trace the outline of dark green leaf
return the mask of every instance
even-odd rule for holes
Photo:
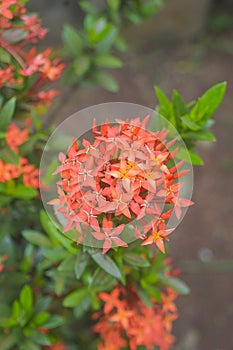
[[[52,246],[51,242],[50,241],[45,235],[38,231],[32,230],[24,230],[22,233],[23,237],[31,243],[38,246],[46,248],[51,248]]]
[[[116,80],[109,74],[103,71],[99,71],[94,72],[91,77],[93,81],[99,85],[107,90],[112,92],[116,92],[119,90],[119,86]]]
[[[79,279],[82,275],[86,267],[89,260],[89,255],[86,253],[82,251],[79,251],[79,252],[76,259],[75,266],[75,274],[77,279]]]
[[[0,149],[0,160],[1,158],[4,162],[16,165],[19,165],[19,160],[20,158],[18,154],[14,152],[11,148],[7,147],[4,147],[4,149]]]
[[[109,274],[118,279],[122,279],[122,275],[121,272],[116,264],[108,255],[104,254],[101,253],[103,252],[92,252],[91,255],[92,259],[105,271]]]
[[[178,131],[180,130],[181,122],[181,117],[185,115],[187,111],[186,105],[183,99],[179,93],[175,90],[173,91],[172,102],[173,114],[175,118],[176,124]]]
[[[69,25],[65,24],[63,29],[62,36],[63,41],[67,50],[67,53],[72,55],[75,56],[82,50],[82,39],[79,34],[77,30],[73,27]]]
[[[144,304],[150,308],[152,308],[152,306],[153,306],[151,301],[150,298],[145,290],[139,287],[137,289],[137,293],[140,298],[144,303]]]
[[[64,322],[64,321],[63,317],[62,317],[58,315],[51,315],[49,319],[43,324],[43,328],[50,329],[60,327]]]
[[[0,112],[0,131],[6,131],[7,128],[13,116],[15,109],[16,102],[16,98],[14,97],[13,97],[8,101],[6,102]]]
[[[180,294],[186,295],[190,293],[190,290],[186,283],[177,278],[173,277],[169,277],[161,276],[159,278],[159,282],[163,285],[172,289]]]
[[[12,349],[13,346],[18,342],[18,338],[15,332],[11,334],[4,334],[6,335],[1,334],[0,337],[1,350],[8,350]]]
[[[130,265],[134,267],[149,267],[150,265],[150,263],[146,258],[134,253],[126,253],[123,255],[123,259]]]

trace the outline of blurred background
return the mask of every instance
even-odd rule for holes
[[[191,295],[178,298],[180,318],[175,322],[174,332],[177,338],[174,350],[233,350],[233,338],[232,334],[233,320],[233,229],[232,221],[233,213],[233,148],[232,144],[233,126],[233,0],[165,0],[164,4],[157,14],[137,25],[130,23],[122,32],[128,43],[128,51],[120,55],[124,63],[124,67],[111,72],[118,81],[120,88],[119,92],[113,93],[98,87],[93,90],[83,87],[72,87],[64,89],[58,102],[47,117],[47,123],[58,124],[73,113],[84,107],[104,102],[120,101],[133,102],[154,108],[157,103],[153,88],[157,84],[170,96],[173,89],[177,89],[187,102],[196,98],[212,85],[218,82],[226,80],[228,84],[227,93],[223,103],[215,116],[216,123],[212,128],[218,140],[213,145],[207,142],[198,144],[199,150],[204,159],[205,167],[195,167],[195,177],[193,199],[197,205],[191,208],[169,244],[170,254],[176,266],[182,269],[181,277],[187,282],[191,289]],[[68,23],[78,28],[82,27],[83,15],[75,0],[31,0],[28,6],[30,10],[38,12],[49,32],[43,44],[59,48],[61,44],[61,33],[64,23]],[[90,1],[101,8],[104,1]]]

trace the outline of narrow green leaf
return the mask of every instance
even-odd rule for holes
[[[13,189],[11,190],[13,191],[8,190],[7,193],[8,194],[15,198],[23,199],[28,200],[34,198],[37,194],[38,193],[36,189],[33,188],[28,186],[24,186],[23,184],[19,184]]]
[[[169,100],[165,94],[164,95],[163,91],[157,86],[154,87],[156,95],[160,104],[160,112],[164,117],[168,117],[171,114],[171,104]],[[166,118],[168,119],[170,118]]]
[[[163,285],[168,287],[179,293],[179,294],[186,295],[190,293],[190,290],[186,283],[177,278],[173,277],[169,277],[161,276],[159,278],[159,282]]]
[[[216,141],[216,139],[214,135],[210,132],[206,130],[199,130],[197,131],[192,131],[186,132],[181,135],[184,140],[204,141],[208,141],[212,142]]]
[[[67,54],[76,57],[78,53],[82,50],[82,39],[77,30],[73,27],[67,24],[65,24],[63,28],[62,34],[62,38],[65,45],[65,49],[67,50]]]
[[[123,255],[123,259],[130,265],[134,267],[148,267],[150,266],[150,262],[145,258],[137,254],[133,253],[126,253]]]
[[[140,298],[144,303],[144,304],[150,308],[152,308],[152,306],[153,306],[151,301],[150,298],[145,290],[139,287],[137,289],[137,293]]]
[[[172,107],[174,116],[176,121],[176,125],[179,132],[181,125],[181,117],[185,115],[187,112],[186,104],[180,94],[175,90],[173,91],[172,102]]]
[[[106,68],[118,68],[123,66],[123,62],[118,58],[114,56],[110,55],[98,55],[94,57],[94,63],[98,66]]]
[[[99,85],[107,90],[112,92],[116,92],[119,90],[119,86],[116,80],[109,74],[103,71],[97,70],[99,71],[94,72],[91,77],[93,81]]]
[[[23,309],[29,314],[31,314],[33,310],[33,296],[32,291],[30,286],[26,285],[27,286],[24,286],[20,294],[20,303]]]
[[[63,301],[63,306],[68,307],[74,307],[78,305],[87,295],[87,290],[85,289],[79,289],[81,290],[74,291],[67,295]]]
[[[0,111],[0,128],[1,132],[6,130],[13,116],[15,109],[16,101],[16,97],[12,97],[9,101],[6,102]]]
[[[185,115],[187,116],[182,116],[181,118],[183,125],[194,131],[201,129],[201,125],[200,125],[194,121],[190,119],[189,115]]]
[[[58,315],[51,315],[49,319],[43,324],[43,328],[50,329],[56,328],[61,326],[62,324],[63,326],[64,321],[63,317],[62,317]]]
[[[82,55],[84,56],[77,57],[74,61],[73,65],[75,74],[79,77],[80,77],[87,73],[89,69],[91,66],[91,61],[90,56],[86,55]]]
[[[52,248],[52,245],[50,241],[45,235],[38,231],[34,230],[24,230],[22,233],[23,236],[26,240],[35,245],[46,248]]]
[[[20,164],[19,163],[20,158],[18,154],[13,151],[10,147],[6,147],[5,145],[4,149],[0,149],[0,160],[1,158],[4,162],[16,165],[16,166]]]
[[[85,269],[87,265],[89,260],[89,256],[86,252],[80,251],[79,252],[76,259],[75,266],[75,274],[77,279],[81,279],[80,278],[85,270]]]
[[[92,259],[105,271],[109,274],[118,279],[122,279],[122,275],[120,270],[116,264],[108,255],[104,254],[101,253],[103,252],[92,252],[91,255]]]
[[[222,101],[225,94],[226,88],[226,82],[222,82],[215,85],[206,91],[198,100],[198,101],[191,111],[190,114],[191,119],[195,121],[201,121],[202,125],[206,123],[208,119],[212,116],[219,106]]]

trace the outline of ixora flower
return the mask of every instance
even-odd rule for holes
[[[126,288],[118,285],[110,293],[100,292],[99,299],[105,303],[102,311],[95,313],[93,317],[97,322],[94,327],[94,331],[100,335],[101,341],[98,345],[98,350],[118,350],[129,346],[130,349],[135,350],[140,346],[143,346],[147,349],[153,349],[156,345],[162,350],[166,350],[170,349],[175,340],[171,333],[173,321],[178,317],[177,313],[177,309],[174,301],[177,296],[175,292],[169,289],[165,289],[162,293],[160,302],[151,299],[151,307],[145,305],[138,296],[134,287],[130,287]]]
[[[77,242],[102,248],[104,254],[112,247],[120,246],[127,247],[127,242],[138,239],[143,240],[142,245],[156,244],[161,251],[165,253],[164,242],[173,231],[173,227],[167,227],[173,212],[180,220],[182,208],[194,204],[190,200],[179,197],[183,184],[180,179],[190,171],[179,169],[183,166],[184,161],[175,162],[175,157],[178,151],[175,139],[167,141],[169,132],[164,129],[154,132],[145,129],[150,116],[141,121],[139,118],[122,121],[117,119],[111,125],[107,119],[99,128],[94,120],[92,131],[93,142],[83,139],[82,141],[74,139],[66,154],[60,152],[59,157],[60,164],[53,175],[60,175],[60,179],[57,183],[58,198],[52,200],[47,203],[56,207],[56,212],[66,220],[64,232],[74,229],[79,232]]]

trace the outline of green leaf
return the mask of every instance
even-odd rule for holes
[[[20,164],[19,163],[20,158],[18,154],[13,151],[10,147],[6,147],[5,145],[4,149],[0,149],[0,160],[1,158],[4,162],[16,165],[16,166]]]
[[[101,253],[103,252],[92,252],[91,255],[92,259],[105,271],[109,274],[116,278],[121,280],[122,279],[122,275],[121,272],[118,267],[115,263],[108,255],[104,254]]]
[[[113,92],[117,92],[119,90],[119,86],[116,80],[109,74],[103,71],[100,71],[98,70],[91,75],[92,80],[100,86],[104,88],[109,91]]]
[[[86,298],[87,294],[87,290],[85,289],[79,289],[81,290],[74,291],[67,295],[63,301],[63,306],[67,307],[71,307],[72,308],[76,306],[85,298]]]
[[[118,10],[120,6],[121,2],[120,0],[107,0],[108,5],[112,11],[118,11]]]
[[[36,189],[33,188],[28,186],[24,186],[23,184],[19,184],[11,190],[8,190],[7,193],[8,194],[15,198],[28,200],[34,198],[37,194],[38,193]]]
[[[51,345],[51,343],[50,336],[46,334],[44,334],[38,331],[33,331],[31,336],[30,337],[35,343],[46,346]]]
[[[87,295],[74,309],[74,314],[75,318],[80,319],[86,312],[87,311],[90,309],[91,304],[91,300],[89,295]]]
[[[139,287],[137,289],[137,293],[140,298],[144,303],[144,304],[150,308],[152,308],[153,305],[150,299],[150,298],[145,290]]]
[[[206,130],[199,130],[197,131],[192,131],[186,132],[181,135],[184,140],[204,141],[208,141],[212,142],[216,141],[216,139],[214,135],[210,132]]]
[[[80,77],[84,75],[84,74],[88,72],[88,71],[91,66],[91,61],[90,56],[86,55],[82,55],[84,56],[80,56],[75,59],[73,65],[76,76]]]
[[[164,286],[168,287],[175,291],[179,293],[179,294],[186,295],[190,293],[190,290],[186,283],[177,278],[169,276],[170,277],[160,276],[159,278],[159,282]]]
[[[89,259],[89,255],[85,252],[81,251],[81,253],[79,250],[79,252],[76,259],[75,266],[75,274],[77,279],[81,279],[80,278],[85,270],[86,267],[88,263]]]
[[[106,68],[118,68],[123,66],[123,62],[118,58],[114,56],[110,55],[98,55],[94,57],[94,63],[98,66]]]
[[[16,97],[12,97],[9,101],[6,102],[0,112],[0,130],[5,132],[13,116],[15,109],[16,101]]]
[[[185,115],[187,116],[182,116],[181,118],[183,125],[194,131],[201,129],[201,125],[200,125],[194,121],[190,119],[189,115]]]
[[[102,291],[114,286],[116,280],[115,279],[115,278],[104,271],[103,269],[99,268],[95,271],[92,281],[91,286],[95,288],[95,289],[99,287],[100,287],[101,292]]]
[[[190,114],[191,119],[195,121],[201,121],[201,125],[205,124],[210,117],[212,116],[219,106],[222,101],[225,94],[226,88],[226,82],[222,82],[215,85],[205,92],[198,100],[198,101],[191,111]]]
[[[50,241],[45,235],[38,231],[34,230],[24,230],[22,233],[23,236],[26,240],[35,245],[46,248],[51,248],[52,246],[51,242]]]
[[[75,58],[79,52],[82,50],[82,39],[77,30],[73,27],[67,24],[65,24],[63,28],[62,37],[64,43],[67,50],[68,55],[73,55]]]
[[[123,255],[123,259],[130,265],[134,267],[148,267],[150,266],[150,262],[145,258],[137,254],[133,253],[126,253]]]
[[[168,118],[171,114],[171,104],[169,100],[165,94],[164,95],[163,91],[157,86],[154,87],[156,95],[160,104],[160,113],[165,117],[168,119],[170,118]]]
[[[181,117],[185,115],[187,112],[186,104],[180,94],[175,90],[174,89],[172,99],[172,103],[173,113],[175,118],[176,124],[178,131],[180,130],[181,124]]]
[[[38,326],[44,325],[46,321],[49,319],[50,315],[48,312],[42,312],[37,314],[36,314],[33,319],[33,323],[34,323]],[[44,326],[42,327],[46,328]]]
[[[189,163],[196,165],[203,165],[203,161],[198,154],[193,152],[194,151],[188,151],[188,150],[184,148],[180,148],[177,153],[176,156],[178,159],[187,161]]]
[[[31,350],[41,350],[41,347],[31,340],[29,339],[25,339],[22,345],[21,345],[19,350],[26,350],[24,349]]]
[[[62,317],[58,315],[51,315],[49,319],[43,324],[43,328],[50,329],[56,328],[61,326],[62,324],[63,326],[64,321],[63,317]]]
[[[0,61],[4,63],[8,63],[9,64],[11,60],[11,57],[9,53],[1,47],[0,48]]]
[[[29,314],[31,314],[33,310],[33,296],[32,291],[30,286],[26,285],[27,286],[24,286],[20,294],[20,303],[23,309]]]
[[[46,212],[42,210],[40,213],[40,218],[42,226],[47,234],[49,235],[51,239],[54,243],[58,243],[58,242],[71,253],[76,255],[77,253],[77,249],[72,246],[72,241],[68,238],[61,232],[56,228],[55,224],[54,224],[46,213]]]

